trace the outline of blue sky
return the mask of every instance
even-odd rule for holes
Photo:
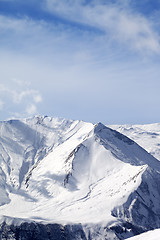
[[[0,119],[27,117],[38,114],[63,117],[70,119],[79,119],[95,123],[99,121],[107,124],[144,123],[160,122],[160,114],[159,110],[160,100],[160,82],[159,78],[160,74],[160,0],[154,0],[113,0],[40,0],[0,0],[0,115]]]

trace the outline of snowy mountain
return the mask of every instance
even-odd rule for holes
[[[159,240],[160,236],[160,229],[156,229],[156,230],[149,231],[145,233],[140,234],[140,235],[129,238],[128,240]]]
[[[135,142],[126,136],[99,123],[95,125],[85,122],[38,116],[31,119],[5,121],[0,123],[0,191],[1,195],[0,200],[0,220],[1,224],[0,233],[1,239],[3,235],[9,239],[85,239],[124,239],[146,231],[160,227],[160,188],[159,184],[160,178],[160,162]]]
[[[159,160],[160,160],[160,124],[158,123],[154,123],[156,124],[137,125],[111,125],[110,127],[127,136],[136,142],[152,155]]]

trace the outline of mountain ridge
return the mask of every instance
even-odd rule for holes
[[[158,184],[160,180],[160,162],[135,142],[126,136],[100,123],[95,124],[63,119],[37,116],[33,118],[21,120],[11,120],[4,122],[0,122],[0,158],[1,182],[0,189],[1,195],[0,218],[2,224],[9,224],[3,226],[20,226],[25,222],[34,224],[41,229],[42,226],[36,224],[59,224],[57,227],[70,225],[81,231],[78,236],[83,235],[80,239],[105,239],[105,236],[111,236],[107,239],[123,239],[148,230],[160,227],[160,209],[159,205],[160,191]],[[98,236],[95,231],[99,231]],[[69,234],[72,234],[71,229]]]

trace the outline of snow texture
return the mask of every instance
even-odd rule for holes
[[[50,239],[47,230],[52,236],[53,230],[59,232],[59,239],[63,238],[62,231],[65,235],[66,239],[124,239],[146,231],[160,227],[160,206],[159,202],[160,196],[160,161],[155,158],[158,154],[156,150],[160,128],[160,125],[141,126],[137,132],[130,129],[128,134],[124,135],[119,132],[125,132],[127,127],[111,126],[119,131],[106,127],[101,123],[93,124],[80,121],[76,121],[39,116],[29,119],[0,122],[0,221],[1,225],[0,236],[4,234],[12,234],[12,239],[16,239],[17,230],[21,237],[25,233],[20,229],[31,228],[31,234],[36,230],[40,237],[41,231],[45,234],[45,239]],[[140,133],[143,127],[145,139],[143,149],[141,144]],[[155,137],[153,143],[148,144],[152,137],[148,137],[148,132]],[[132,139],[128,138],[134,132]],[[138,140],[139,146],[134,140]],[[151,155],[147,146],[150,147]]]
[[[136,142],[152,155],[159,160],[160,160],[160,124],[158,123],[154,123],[156,124],[137,125],[111,125],[110,127],[127,136]]]
[[[140,235],[129,238],[128,240],[159,240],[160,238],[160,229],[156,229],[156,230],[149,231],[145,233],[141,234]]]

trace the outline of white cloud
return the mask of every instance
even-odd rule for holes
[[[37,108],[35,104],[31,104],[27,106],[26,110],[27,116],[31,116],[36,114],[37,112]]]
[[[42,101],[42,98],[38,91],[36,91],[32,89],[27,89],[17,92],[17,90],[9,90],[13,97],[13,101],[18,104],[22,102],[23,100],[24,99],[28,97],[33,99],[34,102],[37,103]]]
[[[154,30],[152,21],[141,15],[132,11],[129,7],[129,5],[111,4],[105,4],[100,1],[94,1],[90,4],[85,5],[83,1],[61,0],[63,1],[55,0],[46,0],[47,10],[54,14],[58,14],[63,18],[70,20],[74,22],[81,23],[94,27],[98,28],[105,32],[108,38],[113,39],[129,46],[133,49],[134,48],[141,51],[145,50],[149,51],[160,54],[160,38]]]
[[[83,4],[86,2],[82,0],[77,1],[69,0],[45,0],[46,5],[45,10],[56,15],[58,15],[62,18],[78,23],[98,29],[103,32],[106,37],[106,43],[114,41],[123,44],[129,48],[138,50],[139,51],[144,51],[156,53],[160,54],[160,37],[154,29],[154,23],[151,19],[147,19],[144,15],[139,14],[130,9],[129,1],[124,1],[129,4],[119,5],[121,4],[107,4],[102,1],[98,0],[91,1],[89,4]],[[18,19],[11,17],[0,15],[0,33],[4,34],[12,34],[12,39],[17,39],[17,45],[20,41],[19,47],[24,46],[32,50],[37,49],[38,53],[41,47],[41,52],[46,51],[52,48],[53,52],[56,51],[58,44],[63,48],[63,40],[67,41],[71,41],[73,29],[66,28],[61,24],[53,24],[43,20],[40,21],[31,19],[26,17],[24,18]],[[14,41],[11,41],[9,36],[8,44],[12,45]]]
[[[38,113],[37,106],[37,104],[41,102],[42,101],[42,97],[39,91],[26,87],[28,84],[20,80],[16,80],[14,79],[4,84],[0,84],[0,95],[3,100],[0,100],[0,110],[2,110],[2,108],[4,112],[4,106],[12,106],[13,107],[10,108],[15,109],[15,113],[13,113],[13,109],[11,112],[13,117],[25,117],[33,115],[37,113]],[[16,109],[20,109],[18,113]],[[7,111],[8,111],[8,107],[7,107]]]
[[[20,87],[18,90],[16,85],[14,90],[14,88],[10,88],[10,87],[3,84],[0,84],[0,92],[3,92],[9,94],[9,95],[15,104],[20,104],[25,98],[29,98],[33,100],[36,103],[38,103],[42,101],[42,97],[38,91],[32,89],[21,89]],[[23,87],[25,88],[25,86]]]

